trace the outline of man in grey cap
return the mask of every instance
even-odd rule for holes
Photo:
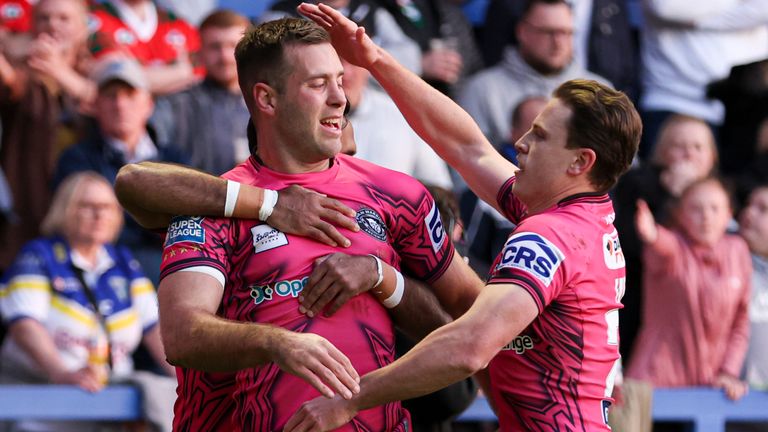
[[[147,129],[147,122],[154,108],[148,82],[140,65],[131,59],[110,58],[96,68],[92,78],[99,88],[94,104],[94,124],[85,140],[67,149],[59,159],[54,179],[54,186],[58,185],[64,178],[73,173],[86,170],[98,172],[113,183],[119,169],[125,164],[146,161],[186,162],[179,151],[168,143],[157,142],[151,130]],[[159,266],[161,258],[161,241],[158,235],[143,230],[131,217],[126,217],[126,223],[117,243],[127,246],[141,264],[147,276],[156,284],[159,277]]]

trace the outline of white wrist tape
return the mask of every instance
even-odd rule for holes
[[[278,192],[274,190],[268,189],[264,189],[264,195],[263,202],[259,211],[259,220],[265,222],[271,215],[278,200]]]
[[[401,302],[404,292],[404,280],[402,274],[398,271],[393,268],[395,272],[396,278],[396,284],[395,291],[386,299],[381,302],[385,307],[390,309],[395,307]]]
[[[375,259],[376,264],[377,276],[377,280],[373,287],[373,289],[377,288],[382,283],[383,279],[383,268],[381,260],[376,256],[372,254],[368,255]]]
[[[234,211],[239,194],[241,184],[227,179],[227,189],[225,205],[224,210],[224,217],[228,218],[232,216]]]

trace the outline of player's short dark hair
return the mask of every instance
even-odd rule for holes
[[[263,23],[248,30],[238,44],[235,51],[239,83],[247,106],[252,106],[252,88],[257,83],[266,83],[280,92],[284,83],[284,78],[291,72],[291,65],[286,63],[284,55],[286,47],[294,45],[311,45],[330,42],[330,36],[324,29],[312,21],[298,18],[284,18]]]
[[[576,79],[564,82],[553,92],[553,96],[561,101],[572,110],[572,114],[567,128],[568,136],[566,147],[571,148],[590,148],[596,153],[597,159],[589,175],[590,181],[599,192],[607,192],[617,181],[620,176],[629,169],[638,149],[642,128],[640,117],[633,104],[625,94],[593,80]]]

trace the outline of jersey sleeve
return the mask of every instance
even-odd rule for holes
[[[516,176],[512,176],[501,187],[497,195],[497,202],[504,216],[510,221],[515,224],[519,224],[526,213],[527,209],[525,205],[513,194],[512,189],[516,180]]]
[[[566,259],[565,248],[560,239],[554,235],[554,230],[546,225],[545,221],[536,221],[528,220],[526,225],[519,231],[512,234],[507,240],[500,254],[496,259],[490,271],[489,284],[498,283],[513,283],[528,291],[535,301],[540,313],[556,298],[563,288],[566,280],[564,263]]]
[[[221,281],[225,281],[229,270],[229,236],[234,219],[212,218],[206,218],[195,216],[179,216],[172,219],[167,232],[162,259],[160,279],[178,271],[189,270],[201,271],[212,275]]]
[[[5,322],[9,323],[22,318],[33,318],[42,322],[46,322],[51,304],[51,283],[45,256],[40,245],[32,243],[27,245],[22,249],[4,277],[4,283],[0,292],[0,311]]]
[[[400,189],[404,194],[409,195],[399,200],[391,200],[388,215],[388,225],[393,237],[394,247],[401,258],[403,267],[411,276],[431,284],[440,277],[449,266],[454,255],[454,246],[444,229],[439,210],[435,202],[424,186],[414,180],[412,184],[402,184]]]

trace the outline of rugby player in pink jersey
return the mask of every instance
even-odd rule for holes
[[[403,283],[398,268],[431,284],[442,304],[451,311],[466,310],[480,288],[479,280],[453,249],[442,228],[437,208],[425,188],[411,177],[339,154],[344,96],[340,83],[343,69],[325,31],[307,20],[283,20],[259,26],[241,40],[237,56],[241,86],[257,130],[258,153],[224,176],[239,187],[258,193],[255,208],[263,210],[273,190],[299,184],[342,202],[345,209],[352,209],[360,230],[351,231],[340,228],[351,241],[340,240],[355,257],[331,255],[339,249],[281,232],[262,221],[272,221],[269,214],[259,214],[259,220],[188,217],[175,218],[168,230],[159,298],[162,330],[170,362],[185,366],[193,379],[204,372],[237,371],[235,420],[232,426],[244,430],[279,430],[302,402],[321,394],[351,396],[356,387],[354,368],[363,373],[393,362],[394,338],[390,314],[399,321],[435,326],[442,311],[433,299]],[[359,413],[352,422],[368,430],[408,430],[408,414],[395,401]],[[220,413],[215,402],[205,395],[206,404],[185,407]],[[208,387],[196,389],[180,381],[180,394],[217,390],[200,381]],[[233,200],[224,214],[239,216],[240,200]],[[351,296],[339,286],[351,286],[361,295]],[[163,203],[153,203],[157,211],[168,213]],[[306,299],[302,293],[305,287],[313,287]],[[176,423],[180,431],[191,427]],[[335,273],[348,268],[341,278]]]
[[[476,194],[518,224],[492,267],[488,283],[465,315],[432,333],[395,363],[362,376],[360,393],[351,398],[318,398],[305,404],[287,423],[286,431],[314,431],[334,429],[368,407],[425,394],[489,367],[491,391],[489,397],[498,412],[501,430],[595,431],[608,430],[607,413],[619,359],[618,316],[624,283],[624,259],[613,222],[614,214],[607,191],[630,165],[637,149],[641,128],[640,118],[626,95],[592,81],[574,80],[562,84],[529,130],[516,144],[520,167],[514,166],[492,148],[468,113],[397,63],[390,55],[376,46],[361,28],[330,7],[304,3],[298,9],[330,32],[337,52],[349,62],[368,69],[391,96],[414,129],[465,179]]]

